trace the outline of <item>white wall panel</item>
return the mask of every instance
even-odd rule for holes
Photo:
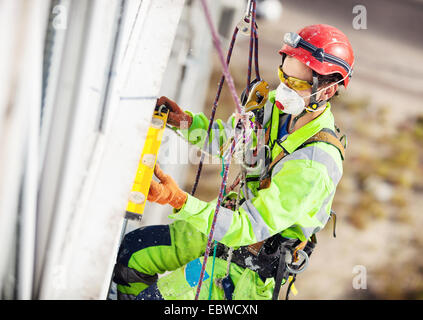
[[[62,153],[60,182],[56,180],[57,184],[54,211],[55,217],[42,277],[40,299],[102,299],[106,296],[119,241],[128,194],[131,187],[148,126],[153,110],[155,98],[158,94],[184,0],[128,1],[123,21],[122,37],[118,48],[120,56],[116,57],[111,74],[114,79],[109,85],[108,101],[101,103],[101,96],[106,94],[103,85],[109,74],[101,74],[101,70],[108,70],[98,65],[108,60],[98,49],[110,52],[110,47],[114,42],[110,40],[108,28],[116,23],[116,17],[111,14],[119,9],[119,1],[110,2],[94,1],[84,10],[81,3],[71,4],[79,7],[70,8],[70,14],[87,15],[83,39],[78,26],[72,26],[73,19],[69,19],[69,29],[74,27],[75,37],[72,43],[80,44],[79,59],[72,64],[78,71],[68,84],[72,92],[67,102],[72,104],[67,131],[67,142]],[[106,109],[103,131],[94,134],[93,130],[100,110],[99,104]],[[141,8],[134,17],[133,8]],[[85,18],[79,15],[78,21]]]
[[[0,37],[2,44],[0,51],[0,114],[0,267],[0,297],[8,299],[14,298],[29,299],[31,294],[34,248],[37,182],[39,119],[41,100],[41,88],[43,43],[47,18],[47,10],[48,2],[40,0],[28,1],[0,1]]]

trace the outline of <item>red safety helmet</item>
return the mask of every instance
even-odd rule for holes
[[[344,79],[344,86],[347,87],[352,73],[352,68],[354,64],[354,56],[351,44],[345,34],[338,29],[332,26],[324,24],[306,26],[297,33],[285,33],[284,41],[285,43],[279,51],[280,55],[285,54],[294,57],[306,65],[319,74],[326,75],[337,73],[341,74]]]

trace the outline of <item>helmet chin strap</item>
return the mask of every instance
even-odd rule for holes
[[[313,77],[312,92],[310,98],[310,102],[308,106],[306,106],[304,110],[292,120],[291,124],[289,127],[289,131],[291,131],[294,127],[297,121],[306,114],[310,112],[315,112],[317,111],[323,106],[327,103],[327,100],[322,100],[324,101],[317,102],[316,95],[316,91],[317,93],[319,83],[318,82],[318,75],[313,69]]]
[[[318,103],[316,97],[317,95],[319,82],[318,84],[318,75],[313,69],[313,78],[312,93],[311,93],[309,105],[305,107],[306,111],[310,112],[314,112],[319,110],[318,109],[326,104],[327,100],[323,100],[319,102]]]

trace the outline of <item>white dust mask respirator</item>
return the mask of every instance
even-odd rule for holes
[[[296,91],[290,88],[282,82],[280,84],[276,89],[275,102],[276,106],[282,111],[287,114],[290,114],[294,116],[300,115],[305,109],[309,112],[315,112],[325,108],[327,100],[317,102],[315,98],[317,94],[324,90],[337,84],[344,80],[342,79],[332,84],[328,87],[323,88],[319,90],[316,90],[317,85],[313,88],[314,93],[304,97],[300,96]],[[311,98],[309,106],[305,106],[305,98]]]
[[[305,108],[305,102],[303,98],[294,90],[285,85],[282,81],[277,88],[275,98],[275,103],[278,108],[285,113],[294,115],[295,116],[300,114]]]

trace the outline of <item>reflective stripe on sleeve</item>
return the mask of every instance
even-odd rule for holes
[[[337,165],[335,161],[330,154],[318,147],[314,145],[300,149],[285,157],[279,162],[275,165],[272,171],[272,177],[282,170],[283,166],[287,161],[296,160],[311,160],[323,164],[326,168],[329,176],[333,182],[335,187],[342,177],[342,173]]]
[[[234,211],[231,210],[222,206],[219,209],[219,210],[215,226],[214,237],[215,240],[220,241],[226,234],[230,227],[231,226],[233,217]]]
[[[247,212],[254,234],[256,238],[257,242],[259,242],[268,238],[271,236],[267,225],[258,211],[250,200],[246,200],[241,206],[241,208],[245,210]]]
[[[306,239],[308,239],[310,236],[324,228],[330,217],[330,215],[326,210],[327,205],[334,195],[335,191],[334,191],[328,196],[327,196],[322,205],[320,209],[313,217],[317,219],[322,225],[321,227],[312,227],[308,228],[300,227]]]

